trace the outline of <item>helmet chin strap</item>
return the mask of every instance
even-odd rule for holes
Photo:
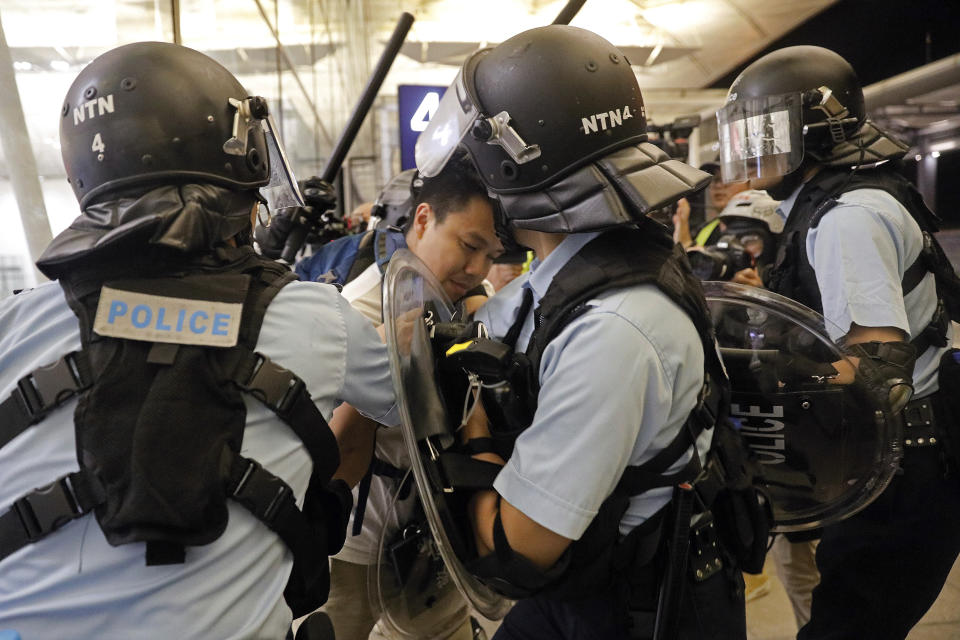
[[[513,228],[501,202],[499,197],[491,193],[491,198],[494,208],[494,224],[495,232],[503,247],[505,252],[527,251],[529,248],[520,244],[516,239]]]

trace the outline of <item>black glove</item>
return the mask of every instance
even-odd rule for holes
[[[308,207],[312,208],[315,213],[320,214],[336,208],[337,204],[337,194],[335,189],[332,185],[321,178],[314,176],[299,183],[304,202]]]
[[[280,258],[293,227],[296,214],[300,209],[298,206],[279,210],[272,218],[268,227],[264,227],[258,224],[254,233],[255,239],[259,246],[262,255],[275,260]]]
[[[899,413],[906,405],[913,395],[913,369],[917,355],[915,346],[907,342],[885,342],[873,341],[849,346],[850,355],[860,358],[855,379],[886,409],[893,413]]]

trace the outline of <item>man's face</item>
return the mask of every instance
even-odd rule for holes
[[[709,201],[718,211],[722,210],[734,195],[748,188],[748,182],[743,182],[725,183],[718,172],[708,186]]]
[[[431,271],[439,281],[448,297],[453,301],[459,300],[468,291],[479,285],[486,276],[494,259],[503,253],[503,248],[495,233],[492,206],[485,197],[473,197],[462,210],[449,211],[442,223],[438,224],[432,206],[422,202],[415,211],[413,224],[407,235],[408,247]]]

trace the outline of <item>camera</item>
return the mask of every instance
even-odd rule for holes
[[[754,257],[734,236],[728,236],[720,239],[716,244],[704,247],[699,250],[688,251],[687,256],[691,264],[693,273],[701,280],[731,280],[737,272],[754,266]]]
[[[647,126],[648,142],[655,145],[671,157],[685,162],[689,154],[689,146],[688,139],[692,133],[693,129],[700,125],[702,118],[698,115],[677,117],[673,122],[660,126],[649,121]]]

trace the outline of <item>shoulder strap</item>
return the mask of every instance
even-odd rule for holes
[[[533,294],[531,287],[524,287],[522,301],[512,325],[503,339],[503,342],[512,349],[516,348],[517,341],[521,332],[527,316],[532,308]]]
[[[90,512],[105,499],[97,484],[88,481],[89,475],[82,471],[65,475],[48,485],[34,490],[14,501],[9,510],[0,515],[0,561],[17,550],[46,536],[73,520]]]
[[[684,250],[675,244],[662,226],[650,220],[645,220],[637,227],[621,228],[601,234],[573,256],[554,278],[535,312],[538,319],[526,353],[537,370],[544,348],[577,315],[586,310],[584,306],[587,301],[605,291],[641,284],[653,284],[683,309],[693,322],[705,346],[713,343],[713,331],[700,282],[692,275]]]
[[[375,236],[375,254],[374,259],[381,273],[385,273],[389,261],[397,247],[397,242],[392,241],[392,236],[398,232],[387,230],[377,230]]]
[[[375,262],[375,254],[376,250],[375,246],[376,230],[371,229],[366,231],[360,241],[352,264],[343,283],[346,284],[353,280],[366,270],[369,266]]]
[[[228,379],[260,401],[291,427],[303,442],[314,464],[314,474],[330,476],[339,464],[339,455],[336,441],[320,411],[314,403],[303,381],[293,372],[281,366],[263,354],[242,347],[238,347],[223,354],[221,362]]]
[[[241,327],[238,342],[252,349],[256,344],[268,306],[284,286],[297,279],[295,274],[279,263],[264,259],[263,262],[251,264],[246,271],[252,276],[251,283],[241,320]]]
[[[10,395],[0,403],[0,448],[31,426],[41,421],[48,413],[91,386],[93,381],[87,354],[82,350],[66,354],[54,363],[40,367],[20,379]]]

